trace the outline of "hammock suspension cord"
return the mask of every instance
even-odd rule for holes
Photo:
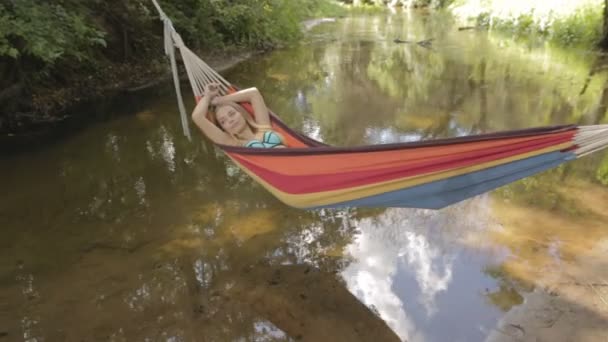
[[[205,86],[211,83],[216,83],[220,85],[220,94],[223,95],[227,94],[231,86],[231,84],[187,47],[185,45],[181,37],[174,28],[171,20],[164,12],[156,0],[151,0],[156,8],[163,23],[164,29],[164,50],[170,61],[181,120],[183,130],[188,139],[191,140],[191,135],[188,122],[188,116],[186,112],[181,90],[177,65],[175,54],[175,48],[179,49],[184,66],[192,89],[195,97],[199,98],[203,96]]]

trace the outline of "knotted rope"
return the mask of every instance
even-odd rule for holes
[[[179,49],[192,90],[196,99],[203,97],[205,86],[210,83],[216,83],[220,85],[220,94],[225,95],[231,86],[229,82],[220,75],[188,48],[185,45],[181,37],[174,28],[172,22],[162,9],[156,0],[152,1],[159,14],[164,26],[164,46],[165,54],[169,57],[173,76],[174,83],[183,130],[185,135],[191,140],[188,118],[182,96],[175,54],[175,48]]]

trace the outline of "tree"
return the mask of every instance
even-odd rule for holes
[[[608,50],[608,0],[604,0],[603,21],[603,25],[602,38],[599,44],[599,47],[603,50]]]

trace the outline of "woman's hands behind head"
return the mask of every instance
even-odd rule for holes
[[[220,89],[220,85],[217,83],[210,83],[205,86],[204,91],[204,95],[209,97],[212,101],[211,103],[214,104],[213,101],[219,94]]]
[[[216,96],[212,98],[210,102],[213,106],[217,106],[221,104],[222,104],[221,98],[222,98],[221,96],[217,95]]]

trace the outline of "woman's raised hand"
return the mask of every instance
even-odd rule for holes
[[[204,95],[209,97],[209,98],[213,100],[215,97],[219,95],[220,87],[218,83],[210,83],[206,85],[204,89]]]

